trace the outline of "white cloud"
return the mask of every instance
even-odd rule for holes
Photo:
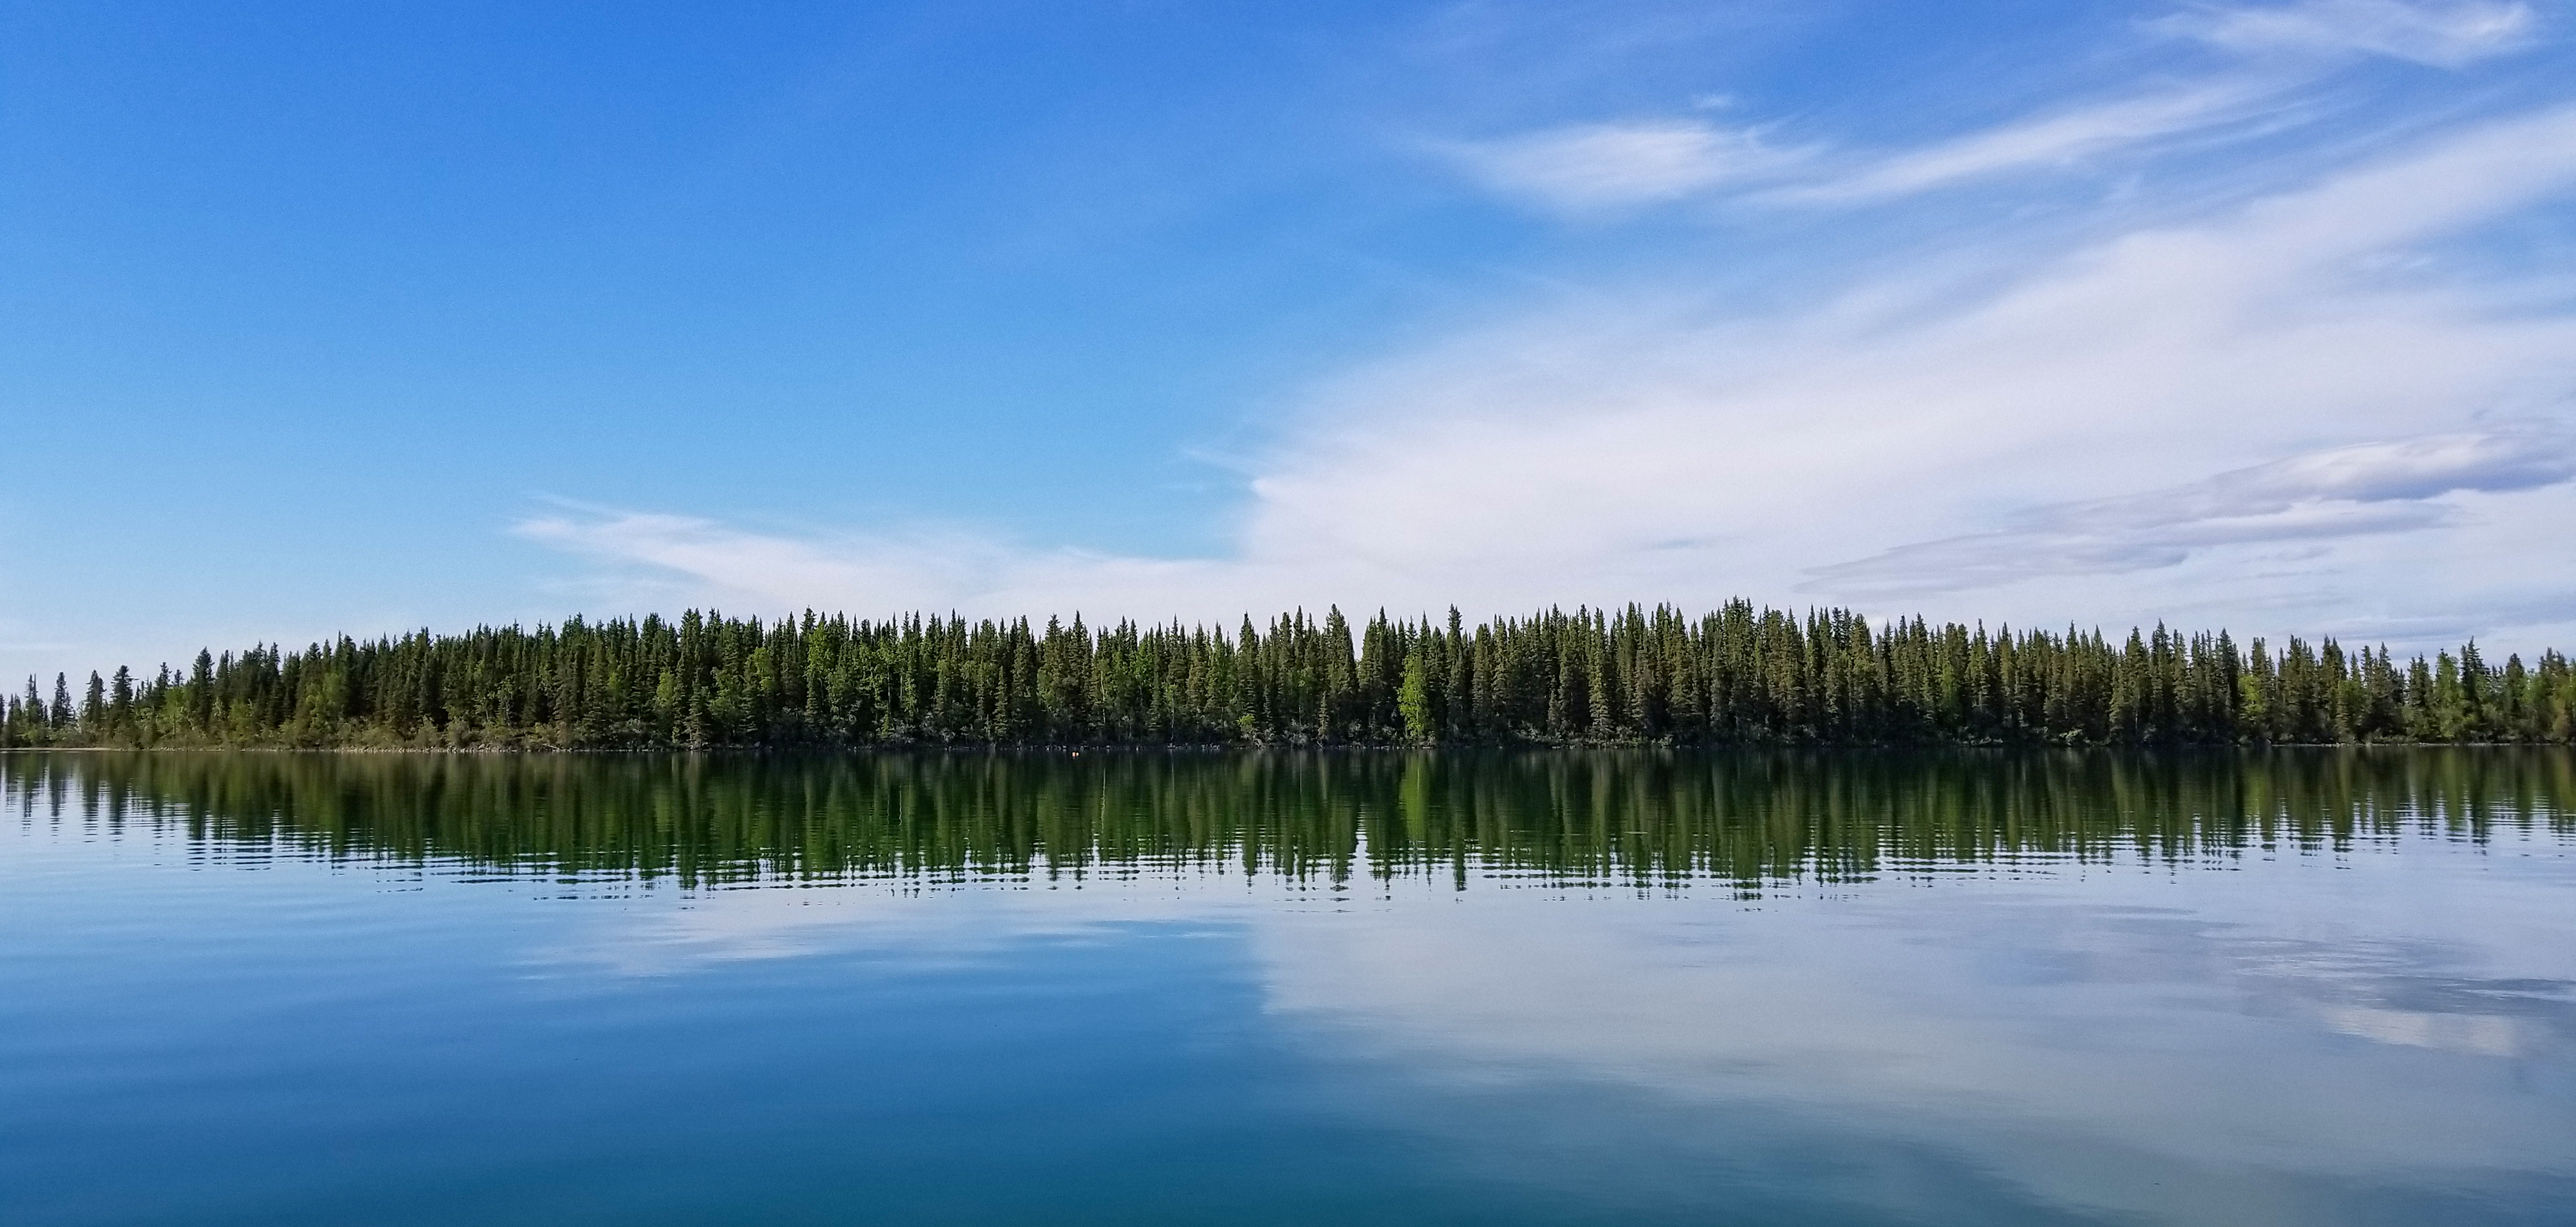
[[[1554,601],[1755,597],[1874,602],[1948,564],[1963,574],[1927,613],[2041,623],[2228,622],[2244,633],[2392,628],[2564,642],[2576,634],[2562,576],[2576,571],[2576,485],[2559,480],[2576,368],[2576,315],[2399,255],[2567,192],[2576,182],[2576,108],[2497,121],[2200,222],[2114,235],[2075,252],[1996,252],[1971,289],[1939,278],[1886,274],[1802,311],[1746,316],[1671,290],[1546,312],[1354,372],[1315,393],[1301,428],[1260,468],[1235,551],[1189,561],[1018,549],[970,539],[785,540],[659,515],[556,515],[528,526],[542,540],[688,577],[710,596],[753,593],[777,609],[815,605],[1225,618],[1297,604],[1499,613]],[[1984,543],[1986,564],[1946,559],[1962,539]]]
[[[2511,492],[2576,480],[2576,456],[2561,437],[2544,432],[2495,432],[2445,435],[2334,448],[2219,474],[2206,480],[2141,494],[2052,505],[2017,513],[2009,529],[1900,546],[1873,557],[1817,569],[1807,589],[1873,597],[1907,596],[1986,587],[2041,575],[2109,574],[2176,566],[2198,551],[2225,545],[2316,540],[2420,530],[2457,523],[2461,508],[2444,497],[2462,491]]]
[[[2063,167],[2163,138],[2212,128],[2255,115],[2275,90],[2250,81],[2208,83],[2058,111],[1902,152],[1875,157],[1769,146],[1750,129],[1726,129],[1693,118],[1564,126],[1493,141],[1442,145],[1439,150],[1492,190],[1559,211],[1585,213],[1731,191],[1752,191],[1768,202],[1839,203],[1909,195],[2018,171]]]
[[[1924,146],[1876,156],[1811,147],[1790,151],[1766,146],[1751,128],[1724,129],[1693,119],[1662,119],[1556,127],[1500,140],[1442,148],[1489,188],[1571,212],[1666,201],[1724,191],[1755,190],[1772,202],[1841,203],[1900,197],[2020,171],[2053,169],[2282,111],[2295,100],[2290,89],[2332,69],[2334,60],[2362,53],[2454,68],[2524,48],[2539,25],[2527,4],[2475,0],[2428,4],[2394,0],[2309,0],[2297,4],[2263,7],[2200,5],[2151,23],[2152,28],[2249,56],[2295,55],[2309,62],[2296,67],[2279,64],[2125,98],[2036,115]]]
[[[660,587],[656,577],[685,577],[687,599],[771,611],[811,607],[880,613],[963,609],[998,615],[1077,609],[1215,613],[1190,594],[1214,586],[1240,586],[1241,567],[1203,561],[1124,557],[1081,550],[1030,550],[963,529],[932,529],[865,535],[799,537],[749,531],[704,518],[562,503],[556,512],[523,520],[514,529],[524,538],[631,570],[623,590],[632,597]]]
[[[2242,83],[2198,87],[2084,107],[2002,126],[1885,159],[1839,177],[1823,179],[1775,194],[1785,200],[1842,201],[1906,195],[2019,170],[2065,166],[2108,152],[2242,118],[2266,92]]]
[[[2404,0],[2307,0],[2303,3],[2261,7],[2201,6],[2163,21],[2164,28],[2234,51],[2315,54],[2367,53],[2452,69],[2519,49],[2529,44],[2539,22],[2528,5],[2487,0],[2457,0],[2445,3],[2411,3]]]
[[[1499,1085],[1572,1082],[1705,1109],[1703,1146],[1742,1147],[1726,1122],[1751,1116],[1772,1136],[1828,1122],[1868,1122],[1866,1131],[1819,1130],[1862,1165],[1871,1139],[1913,1137],[2074,1218],[2260,1223],[2318,1220],[2312,1173],[2443,1184],[2476,1172],[2556,1170],[2563,1161],[2548,1113],[2521,1096],[2489,1094],[2434,1048],[2479,1059],[2551,1057],[2569,1010],[2557,990],[2576,968],[2562,951],[2462,919],[2512,914],[2473,873],[2443,875],[2418,897],[2386,881],[2421,868],[2407,856],[2346,856],[2325,896],[2295,858],[2243,860],[2232,873],[2143,873],[2099,865],[2074,884],[2038,865],[2001,884],[1950,874],[1932,892],[1861,888],[1818,900],[1789,889],[1682,934],[1662,917],[1597,898],[1575,907],[1536,891],[1475,891],[1379,925],[1339,916],[1266,921],[1258,930],[1274,1011],[1342,1059],[1374,1059],[1405,1082],[1406,1106],[1465,1087],[1487,1102]],[[2451,1124],[2439,1140],[2377,1128],[2367,1089],[2419,1083],[2426,1112]],[[2559,875],[2535,871],[2492,884],[2530,914],[2567,919]],[[1884,1185],[1916,1211],[1920,1192],[1902,1180]],[[2330,1035],[2359,1036],[2369,1045],[2320,1043]]]
[[[1796,160],[1797,154],[1766,147],[1755,133],[1686,120],[1590,124],[1554,128],[1496,141],[1448,145],[1443,150],[1490,187],[1556,208],[1575,212],[1644,204],[1684,197],[1723,184],[1770,176]]]

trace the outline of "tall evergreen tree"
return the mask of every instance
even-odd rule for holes
[[[913,615],[881,622],[810,613],[769,622],[691,610],[681,616],[477,630],[197,655],[187,673],[93,675],[77,708],[62,674],[48,703],[31,677],[23,696],[0,706],[0,736],[8,744],[676,748],[979,744],[1737,743],[1742,744],[2161,744],[2418,740],[2568,741],[2576,735],[2576,677],[2560,652],[2490,667],[2476,644],[2401,664],[2387,652],[2296,639],[2239,650],[2227,632],[2026,632],[1901,617],[1880,628],[1848,610],[1777,611],[1737,601],[1694,619],[1669,606],[1539,611],[1468,626],[1453,608],[1444,623],[1376,616],[1356,629],[1333,607],[1318,621],[1299,610],[1231,632],[1181,625],[996,622]]]

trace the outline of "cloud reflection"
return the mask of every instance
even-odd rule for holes
[[[2329,1186],[2474,1183],[2500,1171],[2563,1176],[2576,1162],[2576,1115],[2565,1100],[2510,1091],[2524,1080],[2562,1081],[2576,1052],[2576,956],[2485,927],[2478,917],[2517,907],[2533,926],[2576,932],[2565,867],[2500,882],[2420,864],[2372,878],[2395,894],[2355,903],[2349,882],[2308,856],[2175,872],[2097,867],[2004,879],[1948,879],[1927,891],[1884,882],[1841,898],[1821,894],[1742,905],[1574,900],[1492,891],[1369,926],[1308,922],[1262,928],[1276,1008],[1328,1040],[1442,1096],[1493,1083],[1593,1085],[1605,1096],[1687,1106],[1708,1119],[1713,1143],[1747,1112],[1842,1136],[1855,1151],[1891,1142],[1936,1148],[2060,1207],[2198,1221],[2310,1221]],[[2440,1131],[2394,1127],[2386,1112],[2398,1100]],[[2233,1189],[2224,1215],[2190,1198]],[[1419,1127],[1448,1129],[1443,1112],[1423,1111]]]

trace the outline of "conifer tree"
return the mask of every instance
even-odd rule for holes
[[[1356,629],[1333,607],[1318,621],[1297,610],[1232,632],[1178,624],[997,621],[911,615],[883,622],[812,613],[765,622],[714,613],[474,631],[199,654],[186,674],[92,676],[77,707],[61,674],[49,704],[31,676],[23,696],[0,705],[0,738],[10,745],[351,745],[631,749],[939,744],[2158,744],[2423,740],[2567,741],[2576,736],[2576,675],[2557,651],[2490,667],[2476,644],[2400,664],[2390,652],[2294,638],[2240,652],[2227,632],[2024,632],[1900,617],[1880,628],[1848,610],[1776,611],[1737,601],[1693,619],[1670,606],[1547,610],[1467,626],[1454,608],[1443,623],[1376,616]]]

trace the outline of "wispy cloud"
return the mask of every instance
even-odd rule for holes
[[[1653,203],[1692,195],[1725,184],[1746,182],[1775,175],[1798,160],[1799,153],[1767,147],[1754,131],[1721,127],[1694,119],[1666,119],[1636,122],[1569,125],[1492,141],[1445,144],[1442,151],[1492,188],[1562,210],[1585,211]]]
[[[2271,83],[2250,79],[2190,86],[2057,111],[1912,149],[1882,155],[1772,146],[1752,129],[1724,128],[1693,117],[1557,127],[1494,141],[1444,144],[1437,148],[1491,190],[1562,212],[1584,213],[1719,194],[1752,194],[1773,203],[1845,203],[1909,195],[2018,171],[2066,167],[2094,157],[2244,119],[2278,93]]]
[[[2023,171],[2063,168],[2186,134],[2202,133],[2282,109],[2285,96],[2280,78],[2247,76],[2162,89],[2114,100],[2064,108],[1911,149],[1884,153],[1774,146],[1753,129],[1721,127],[1694,117],[1562,126],[1493,141],[1443,144],[1436,148],[1489,189],[1560,212],[1581,213],[1700,197],[1747,194],[1770,203],[1837,204],[1900,197]]]
[[[2540,23],[2528,4],[2478,0],[2426,3],[2403,0],[2307,0],[2303,3],[2257,7],[2201,5],[2158,22],[2160,28],[2238,52],[2319,55],[2368,54],[2451,68],[2519,50],[2530,43]]]
[[[1818,140],[1787,148],[1766,142],[1754,127],[1723,128],[1691,116],[1558,126],[1507,138],[1437,147],[1492,190],[1558,210],[1576,212],[1697,197],[1750,194],[1772,203],[1845,204],[1903,197],[2020,172],[2060,169],[2294,112],[2306,87],[2355,57],[2380,56],[2455,69],[2529,45],[2540,23],[2528,5],[2484,0],[2426,3],[2409,0],[2309,0],[2298,4],[2258,7],[2199,5],[2147,23],[2158,34],[2198,41],[2247,58],[2239,67],[2105,101],[2062,107],[1903,150],[1836,149]]]
[[[970,534],[917,535],[907,538],[879,535],[805,539],[742,530],[700,517],[624,510],[565,501],[551,513],[523,519],[513,530],[522,538],[608,562],[631,564],[696,578],[704,583],[774,603],[789,594],[773,585],[787,576],[806,591],[846,596],[877,591],[969,591],[1008,554],[1002,547]]]
[[[2576,480],[2576,457],[2562,437],[2542,431],[2443,435],[2333,448],[2219,474],[2213,478],[2131,496],[2060,503],[2015,514],[2003,530],[1899,546],[1874,557],[1817,569],[1805,588],[1874,600],[1991,587],[2033,577],[2113,574],[2180,565],[2195,552],[2217,546],[2318,540],[2422,530],[2453,522],[2459,509],[2444,497],[2462,491],[2507,492]]]
[[[885,612],[955,608],[1016,612],[1045,608],[1154,608],[1139,601],[1173,600],[1172,610],[1205,610],[1188,594],[1217,578],[1205,562],[1115,556],[1071,549],[1033,550],[972,530],[934,527],[880,533],[802,536],[752,531],[699,517],[559,501],[552,512],[520,520],[513,532],[528,540],[629,570],[627,590],[655,588],[664,577],[685,577],[691,599],[777,610],[809,606]]]
[[[2194,621],[2205,608],[2252,610],[2304,627],[2531,608],[2556,565],[2493,566],[2496,557],[2562,560],[2576,504],[2564,445],[2576,381],[2576,312],[2433,260],[2436,242],[2576,190],[2576,109],[2553,109],[2471,128],[2195,222],[2113,234],[2075,251],[1994,250],[1969,285],[1893,270],[1800,311],[1744,314],[1676,292],[1594,297],[1354,371],[1315,392],[1299,427],[1256,471],[1236,548],[1219,558],[1161,559],[1028,549],[968,538],[783,539],[665,515],[551,515],[526,529],[537,539],[791,607],[809,604],[1228,617],[1302,602],[1498,612],[1548,601],[1659,596],[1696,603],[1742,592],[1868,603],[1940,587],[1938,614]],[[2104,499],[2106,480],[2145,494]]]
[[[2199,86],[2078,108],[2013,123],[1863,164],[1859,169],[1775,193],[1774,199],[1801,201],[1849,201],[1906,195],[2015,171],[2066,166],[2094,156],[2240,119],[2273,91],[2247,82]]]

